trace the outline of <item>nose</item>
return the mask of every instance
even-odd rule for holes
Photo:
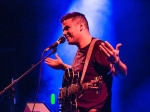
[[[64,38],[65,37],[67,36],[67,32],[65,31],[63,31]]]

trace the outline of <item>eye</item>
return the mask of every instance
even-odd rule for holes
[[[65,26],[63,30],[64,31],[69,29],[70,27],[69,26]]]

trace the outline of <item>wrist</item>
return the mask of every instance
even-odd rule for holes
[[[120,61],[120,60],[119,58],[117,62],[112,65],[116,66],[119,65]]]
[[[63,70],[65,70],[64,63],[61,63],[60,65],[60,69]]]
[[[62,70],[66,70],[67,68],[71,68],[71,66],[64,63],[62,63],[61,68]]]

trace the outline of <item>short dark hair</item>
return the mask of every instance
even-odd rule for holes
[[[67,14],[61,17],[60,21],[62,24],[65,20],[73,18],[71,19],[74,20],[78,19],[83,22],[87,29],[89,30],[89,27],[88,22],[84,14],[77,12],[70,12],[72,13],[67,13]]]

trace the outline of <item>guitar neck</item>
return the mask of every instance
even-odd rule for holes
[[[78,93],[85,90],[90,89],[96,90],[96,91],[100,89],[102,81],[102,77],[98,77],[97,79],[93,80],[90,81],[92,82],[80,84],[70,84],[72,85],[68,87],[64,87],[60,89],[60,93],[59,97],[60,99],[71,95],[74,94]]]
[[[63,98],[70,95],[78,93],[80,91],[87,90],[85,89],[90,89],[91,87],[91,83],[84,83],[80,85],[76,84],[72,84],[70,87],[66,88],[67,87],[61,88],[60,92],[61,96],[60,94],[61,98]]]

